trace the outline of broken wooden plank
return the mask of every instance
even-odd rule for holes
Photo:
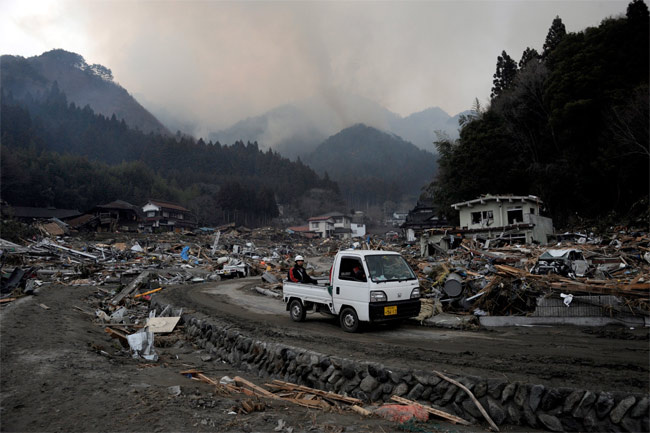
[[[122,346],[126,347],[130,347],[127,336],[124,334],[109,327],[106,327],[105,330],[111,337],[111,338],[118,339],[122,345]]]
[[[478,400],[469,389],[459,382],[455,380],[448,377],[440,372],[433,370],[434,373],[443,379],[455,385],[460,388],[467,393],[479,410],[484,417],[488,422],[494,431],[499,432],[499,429]]]
[[[302,391],[314,394],[323,397],[345,402],[351,404],[360,404],[364,403],[360,400],[355,398],[345,396],[331,392],[315,389],[301,385],[297,385],[279,380],[273,380],[272,384],[267,384],[281,389],[290,390]]]
[[[280,397],[279,397],[267,390],[262,388],[251,382],[238,376],[237,376],[233,378],[233,380],[238,383],[240,382],[247,386],[253,390],[266,397],[267,397],[275,399],[280,399]]]
[[[448,413],[416,402],[399,396],[393,395],[391,399],[400,403],[410,405],[414,405],[418,406],[422,408],[428,412],[437,416],[445,419],[455,424],[470,425],[472,424],[470,422],[454,415]]]
[[[291,402],[298,405],[314,409],[329,409],[332,407],[326,402],[322,400],[313,400],[293,398],[285,398],[281,400],[283,400]]]
[[[372,414],[372,412],[368,410],[357,405],[353,405],[349,408],[353,411],[363,416],[371,416]]]
[[[83,257],[92,259],[96,261],[98,259],[96,256],[76,250],[70,248],[64,247],[48,240],[49,239],[45,239],[36,245],[38,246],[52,247],[66,252],[78,255]]]
[[[200,373],[196,373],[196,377],[209,384],[221,387],[221,384],[213,379],[210,378],[199,372]]]
[[[0,304],[5,303],[11,302],[17,299],[16,297],[10,297],[12,298],[8,298],[0,299]]]
[[[149,271],[143,271],[117,295],[111,300],[111,303],[116,305],[120,303],[124,298],[134,291],[149,277],[150,273]]]

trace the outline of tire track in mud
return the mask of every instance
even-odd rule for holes
[[[618,327],[605,335],[574,327],[503,328],[498,330],[462,331],[423,327],[407,324],[397,328],[382,326],[369,326],[360,334],[345,333],[338,326],[337,319],[319,315],[308,315],[308,321],[301,323],[292,322],[280,301],[256,294],[249,288],[260,283],[258,279],[249,278],[215,283],[169,288],[157,295],[175,306],[227,321],[250,337],[264,341],[279,342],[305,348],[326,354],[382,364],[389,368],[412,368],[426,371],[434,369],[454,374],[504,379],[560,387],[572,387],[600,391],[648,392],[649,381],[648,356],[648,329],[633,331]],[[281,308],[274,307],[271,303],[278,303]],[[255,302],[262,306],[256,311]]]

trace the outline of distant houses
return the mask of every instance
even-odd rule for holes
[[[2,204],[2,215],[6,217],[12,217],[27,223],[52,221],[56,221],[77,230],[88,230],[102,232],[136,232],[140,231],[155,232],[195,230],[198,224],[196,216],[189,210],[178,204],[166,201],[150,199],[144,206],[137,206],[122,200],[116,200],[109,203],[97,205],[84,214],[77,210],[12,206]]]
[[[142,208],[144,215],[144,219],[143,226],[146,231],[170,231],[191,230],[197,228],[197,221],[196,217],[192,212],[178,204],[159,200],[149,200]]]
[[[36,221],[40,221],[55,218],[63,221],[77,217],[83,214],[80,211],[71,209],[59,209],[52,207],[34,207],[12,206],[4,205],[3,203],[2,210],[3,216],[10,216],[18,220],[29,223]]]
[[[308,224],[309,232],[313,233],[322,238],[326,238],[333,237],[346,239],[356,237],[363,237],[366,233],[365,224],[357,223],[353,223],[353,217],[339,212],[331,212],[323,215],[308,218]]]

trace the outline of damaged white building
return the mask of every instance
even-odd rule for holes
[[[510,195],[495,195],[487,194],[475,199],[453,204],[452,208],[459,211],[460,226],[455,229],[432,229],[425,232],[421,238],[422,254],[426,255],[431,253],[431,248],[439,250],[447,250],[456,246],[459,240],[463,238],[470,238],[485,241],[489,244],[494,241],[498,241],[511,244],[518,244],[535,243],[544,244],[548,243],[548,237],[554,233],[552,219],[541,215],[542,203],[541,199],[533,195],[522,196]]]

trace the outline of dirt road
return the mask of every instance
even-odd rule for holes
[[[76,431],[91,432],[120,431],[175,432],[180,431],[271,432],[282,422],[281,432],[356,432],[399,431],[394,423],[376,418],[363,418],[353,413],[332,413],[308,409],[277,401],[267,401],[265,411],[235,415],[245,395],[218,395],[210,385],[190,380],[178,372],[196,367],[212,378],[240,375],[254,382],[260,381],[213,359],[187,339],[182,331],[156,338],[157,362],[137,360],[104,332],[105,325],[94,322],[93,307],[100,296],[96,287],[78,287],[46,285],[38,296],[22,298],[0,308],[1,349],[0,404],[0,431]],[[327,353],[380,362],[388,366],[430,368],[462,374],[473,374],[589,388],[648,392],[648,347],[646,330],[598,330],[541,328],[472,332],[453,331],[407,326],[396,329],[377,327],[355,335],[342,332],[333,319],[314,317],[301,324],[291,323],[280,301],[256,294],[246,287],[257,280],[236,280],[231,282],[166,289],[161,293],[179,306],[226,318],[250,335],[260,339],[288,342]],[[435,420],[422,427],[433,432],[483,432],[482,426],[451,426]],[[520,431],[515,427],[503,426],[502,431]],[[169,390],[180,385],[180,395]]]
[[[178,372],[193,368],[200,369],[211,378],[242,376],[259,384],[259,378],[249,376],[225,364],[211,360],[205,351],[196,347],[179,331],[165,337],[157,336],[156,349],[160,357],[156,363],[134,359],[104,332],[105,325],[93,322],[93,315],[78,311],[75,307],[88,311],[96,297],[96,287],[46,286],[37,297],[29,296],[0,307],[1,338],[0,415],[0,432],[107,432],[123,431],[138,432],[322,432],[360,432],[395,431],[395,423],[377,418],[363,418],[352,412],[337,413],[313,410],[276,400],[262,399],[266,406],[263,410],[247,414],[237,414],[243,400],[251,398],[241,394],[220,395],[208,384],[191,380]],[[427,430],[439,432],[449,432],[446,426],[429,421]],[[483,431],[479,425],[452,431],[471,432]]]
[[[424,370],[435,369],[457,374],[507,379],[558,387],[574,387],[597,391],[649,392],[649,362],[648,329],[633,329],[622,327],[594,328],[564,327],[521,327],[474,331],[459,331],[424,327],[406,324],[396,329],[385,326],[368,327],[360,334],[345,333],[338,326],[336,320],[320,315],[309,316],[305,323],[293,323],[280,300],[257,294],[250,288],[260,281],[256,278],[167,289],[161,296],[175,305],[195,310],[204,314],[226,318],[249,335],[262,340],[281,342],[312,349],[322,353],[381,363],[388,367],[410,367]]]

